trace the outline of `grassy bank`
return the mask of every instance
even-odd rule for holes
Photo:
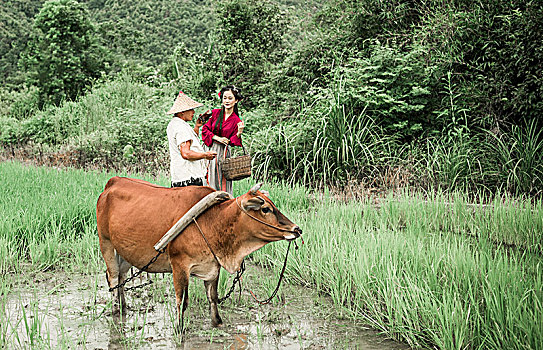
[[[431,198],[413,195],[401,195],[384,199],[378,207],[370,201],[343,203],[327,199],[315,200],[301,187],[289,187],[279,184],[265,184],[273,200],[284,213],[303,228],[305,244],[291,255],[287,269],[288,279],[329,294],[349,318],[362,319],[381,330],[416,347],[434,347],[442,349],[482,348],[487,349],[543,349],[543,280],[541,251],[543,244],[543,210],[541,202],[533,203],[498,197],[488,207],[469,205],[462,195],[436,195]],[[10,162],[0,163],[0,252],[1,274],[0,297],[10,292],[8,276],[29,268],[36,270],[57,269],[87,273],[102,273],[104,268],[99,252],[95,226],[95,202],[107,180],[112,174],[32,167]],[[287,244],[283,243],[270,244],[253,255],[253,259],[279,271]],[[237,183],[236,194],[243,193],[253,184],[249,181]],[[152,182],[167,185],[166,178],[148,178]],[[275,279],[271,277],[268,290],[274,287]]]

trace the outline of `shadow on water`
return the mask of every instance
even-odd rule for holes
[[[208,312],[208,305],[203,294],[203,286],[199,280],[192,280],[189,308],[185,318],[186,332],[182,340],[175,332],[175,299],[170,275],[152,277],[155,282],[149,287],[127,293],[128,312],[120,317],[111,315],[110,295],[107,290],[103,276],[73,275],[62,273],[41,273],[33,276],[27,276],[14,286],[9,294],[1,301],[0,320],[3,324],[4,339],[8,349],[29,348],[143,349],[342,349],[410,349],[405,345],[388,339],[379,333],[353,321],[340,318],[337,309],[328,300],[309,289],[284,285],[280,289],[285,290],[281,302],[261,306],[253,302],[248,293],[237,294],[219,307],[224,323],[219,329],[211,327]],[[30,285],[22,281],[34,281]]]

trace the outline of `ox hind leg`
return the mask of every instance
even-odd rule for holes
[[[189,277],[188,270],[181,265],[177,263],[176,264],[172,258],[172,266],[173,282],[176,295],[177,321],[178,331],[181,335],[184,331],[184,314],[188,306],[188,295]]]
[[[204,281],[206,292],[210,307],[210,314],[212,325],[213,327],[217,327],[223,323],[218,311],[218,290],[219,272],[215,279],[208,281]]]
[[[119,267],[118,282],[119,284],[125,281],[127,272],[129,271],[132,265],[125,260],[116,252],[115,253],[117,262]],[[116,299],[120,307],[120,311],[124,314],[128,309],[128,305],[126,303],[124,286],[116,289],[117,291],[117,297]]]
[[[125,276],[131,265],[125,261],[122,257],[117,254],[110,240],[104,239],[100,239],[100,249],[106,265],[106,279],[110,288],[114,287],[121,283],[125,280]],[[125,299],[124,288],[120,287],[112,291],[113,299],[113,313],[117,314],[126,309],[126,303]]]

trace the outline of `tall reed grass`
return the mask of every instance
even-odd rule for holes
[[[531,124],[523,128],[518,126],[513,126],[511,132],[500,137],[491,133],[491,141],[486,144],[494,156],[495,173],[500,183],[504,183],[506,189],[513,193],[519,194],[528,193],[541,193],[543,181],[543,131],[539,128],[534,120]]]
[[[342,103],[342,96],[339,92],[332,96],[322,97],[302,112],[298,119],[289,124],[283,123],[274,128],[267,128],[253,136],[253,144],[257,176],[264,178],[276,177],[285,179],[292,184],[299,183],[310,186],[320,183],[334,183],[345,184],[348,179],[367,179],[375,175],[384,167],[385,161],[392,161],[394,138],[384,134],[376,122],[363,111],[356,113]]]

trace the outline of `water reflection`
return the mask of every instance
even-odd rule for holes
[[[290,293],[287,301],[281,305],[256,306],[249,301],[231,301],[220,307],[225,325],[216,329],[210,326],[207,304],[194,300],[191,304],[184,341],[174,332],[175,314],[175,298],[170,288],[171,280],[164,280],[164,302],[152,298],[159,291],[150,289],[137,295],[128,296],[127,302],[132,307],[126,315],[111,315],[110,295],[102,279],[91,276],[79,276],[75,278],[58,274],[51,277],[48,286],[41,282],[30,289],[23,285],[9,294],[1,318],[5,323],[4,334],[14,336],[6,340],[23,349],[27,344],[18,343],[21,339],[25,339],[25,318],[39,320],[44,324],[38,330],[43,333],[34,337],[48,340],[43,345],[49,348],[129,349],[226,349],[235,350],[258,349],[266,350],[277,349],[285,350],[298,349],[338,349],[352,348],[373,350],[396,349],[409,349],[406,345],[391,341],[374,331],[348,320],[339,319],[333,306],[325,299],[306,289]],[[39,304],[39,308],[29,308],[34,304]],[[62,283],[62,287],[54,288],[57,283]]]

